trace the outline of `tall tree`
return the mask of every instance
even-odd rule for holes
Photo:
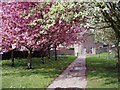
[[[3,36],[2,41],[3,39],[2,47],[3,45],[2,51],[9,51],[11,46],[12,46],[12,50],[14,48],[19,48],[22,46],[26,47],[26,48],[28,51],[28,68],[31,68],[31,57],[32,53],[36,48],[39,49],[47,49],[47,45],[49,41],[51,45],[49,46],[56,45],[56,47],[60,44],[66,45],[67,46],[72,44],[81,42],[83,40],[83,36],[84,34],[87,30],[87,28],[82,26],[82,24],[85,24],[87,18],[83,15],[81,15],[82,12],[80,8],[81,7],[79,3],[55,3],[45,2],[47,3],[31,2],[18,2],[4,3],[6,2],[2,3],[3,10],[2,19],[3,19],[2,24],[3,22],[2,28],[3,32],[2,34]],[[68,14],[70,16],[65,16]],[[80,34],[78,38],[78,33]],[[71,6],[72,4],[72,8]]]
[[[34,16],[32,15],[30,16],[29,9],[34,8],[40,3],[26,2],[13,2],[11,3],[2,3],[3,10],[1,11],[3,11],[2,18],[3,19],[2,23],[3,23],[2,27],[3,33],[2,32],[3,38],[2,37],[3,42],[2,40],[3,44],[2,42],[3,47],[3,51],[6,50],[4,51],[9,51],[11,46],[14,46],[14,48],[20,48],[22,46],[26,47],[26,48],[28,51],[28,68],[31,68],[31,55],[34,49],[38,47],[40,47],[41,44],[45,41],[44,37],[41,36],[39,32],[44,29],[42,27],[40,24],[35,26],[33,26],[33,23],[32,23],[34,19],[41,18],[38,14],[37,11]],[[30,17],[27,17],[28,15],[28,13]],[[12,48],[13,50],[13,47]]]
[[[100,2],[102,3],[97,3],[97,5],[99,12],[100,12],[102,13],[98,15],[101,15],[102,18],[101,19],[102,22],[101,23],[103,22],[104,23],[102,28],[99,29],[105,29],[101,32],[104,34],[105,39],[107,39],[112,42],[115,43],[116,47],[118,51],[117,50],[118,56],[117,55],[118,59],[118,65],[120,62],[119,50],[120,36],[120,16],[119,3],[115,2]],[[109,34],[106,34],[107,33]]]

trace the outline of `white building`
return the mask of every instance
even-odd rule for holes
[[[74,46],[74,50],[75,56],[79,56],[79,55],[88,53],[95,54],[96,54],[96,46],[94,38],[94,36],[95,35],[86,33],[85,35],[86,39],[85,42],[81,43],[80,45],[76,44]]]

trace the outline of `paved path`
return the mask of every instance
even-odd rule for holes
[[[48,90],[55,90],[53,89],[57,90],[61,90],[58,88],[83,88],[81,89],[75,89],[78,90],[84,90],[86,88],[87,82],[85,74],[86,70],[85,63],[85,55],[82,55],[78,57],[73,63],[69,65],[67,69],[63,71],[63,73],[53,81],[53,83],[48,86]]]

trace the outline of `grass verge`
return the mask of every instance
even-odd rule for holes
[[[25,59],[19,59],[15,60],[15,67],[12,67],[11,64],[11,60],[3,60],[2,63],[2,88],[46,88],[52,81],[53,80],[60,74],[63,70],[64,69],[71,63],[73,62],[73,60],[77,57],[73,56],[68,56],[64,57],[58,57],[58,59],[59,60],[55,61],[53,56],[51,59],[52,60],[47,60],[47,58],[45,58],[45,64],[41,64],[40,59],[41,58],[33,58],[32,60],[34,69],[26,69],[26,64],[27,60]]]
[[[87,73],[87,77],[88,83],[87,88],[118,88],[118,74],[116,66],[116,60],[112,58],[112,56],[110,56],[111,58],[110,59],[107,53],[103,53],[99,55],[87,55],[87,59],[86,60],[88,69]]]

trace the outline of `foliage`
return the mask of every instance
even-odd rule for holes
[[[119,18],[120,12],[119,10],[117,1],[113,2],[105,2],[101,1],[103,2],[92,2],[92,7],[90,4],[90,9],[93,9],[94,11],[92,14],[90,11],[90,13],[92,20],[91,19],[89,23],[92,25],[91,28],[94,29],[93,32],[96,36],[95,35],[96,40],[101,41],[103,41],[107,43],[107,44],[112,43],[116,44],[118,40],[119,36],[119,20],[120,22]],[[89,11],[89,8],[88,9]]]
[[[9,3],[2,3],[3,10],[2,19],[3,17],[3,22],[2,29],[4,33],[2,33],[3,37],[3,49],[6,51],[10,50],[10,46],[13,46],[15,48],[19,48],[22,46],[24,46],[29,50],[37,48],[42,48],[47,43],[51,40],[53,44],[57,42],[61,44],[64,43],[68,44],[67,45],[75,43],[75,41],[78,42],[78,40],[82,41],[82,36],[86,31],[87,30],[82,27],[81,27],[80,23],[83,23],[79,20],[85,21],[81,14],[81,9],[76,9],[81,6],[76,4],[72,4],[67,5],[67,3],[52,3],[26,2],[13,2]],[[81,37],[76,37],[78,36],[77,33],[81,33]],[[74,24],[72,23],[68,23],[68,21],[70,22],[74,22]],[[67,13],[70,16],[66,16]],[[65,36],[60,36],[63,35]],[[47,38],[50,37],[52,38]],[[69,39],[69,43],[68,41]]]
[[[14,49],[18,48],[18,49],[22,47],[23,46],[27,49],[28,53],[28,68],[31,68],[31,56],[32,52],[36,49],[41,50],[41,51],[46,50],[49,48],[54,47],[56,48],[61,44],[65,46],[68,46],[72,44],[79,43],[84,41],[84,33],[88,32],[87,31],[87,28],[82,26],[81,23],[86,23],[86,18],[82,13],[83,10],[79,7],[81,7],[79,3],[75,3],[49,2],[42,2],[44,3],[38,2],[12,2],[6,3],[8,2],[2,2],[2,19],[3,19],[1,23],[3,23],[2,28],[2,32],[4,33],[1,33],[2,37],[2,48],[1,52],[7,52]],[[79,32],[79,37],[78,35]]]
[[[44,38],[41,37],[39,33],[39,31],[43,29],[41,26],[42,25],[37,25],[33,27],[31,23],[32,23],[35,17],[35,19],[40,18],[38,15],[38,13],[34,13],[34,16],[29,14],[29,9],[30,9],[38,5],[40,3],[26,2],[14,2],[10,3],[2,3],[3,9],[3,23],[2,27],[3,33],[2,32],[3,37],[3,41],[2,46],[3,44],[3,51],[5,47],[5,50],[9,51],[11,45],[12,47],[13,45],[12,49],[16,48],[20,48],[21,46],[25,46],[28,50],[34,48],[38,47],[41,43],[43,43],[44,40],[45,42]],[[30,17],[26,17],[27,15],[32,16]]]

